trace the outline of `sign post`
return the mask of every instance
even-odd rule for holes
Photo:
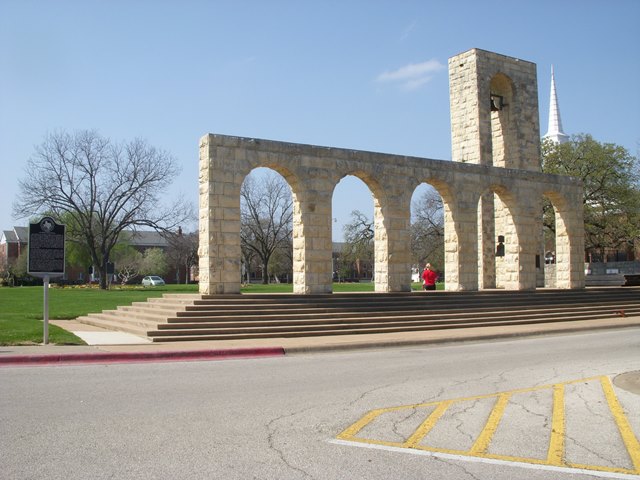
[[[44,294],[44,307],[43,321],[44,325],[43,336],[43,343],[48,345],[48,323],[49,315],[48,294],[50,277],[63,276],[65,271],[65,225],[59,225],[50,217],[44,217],[37,223],[31,223],[29,227],[28,260],[28,273],[33,276],[43,278]]]

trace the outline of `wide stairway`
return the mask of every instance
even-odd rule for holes
[[[204,296],[193,294],[166,294],[162,297],[77,318],[79,322],[113,330],[128,332],[148,337],[154,342],[203,340],[246,339],[382,333],[571,321],[636,316],[640,316],[640,287],[614,288],[603,287],[580,290],[542,290],[527,292],[497,290],[477,292],[358,293],[319,295],[269,294],[252,294]]]

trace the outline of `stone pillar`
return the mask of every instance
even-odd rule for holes
[[[454,200],[446,202],[444,206],[445,214],[445,287],[447,291],[478,291],[478,230],[477,211],[478,197],[471,192],[458,192]]]
[[[293,239],[294,247],[294,293],[301,294],[323,294],[332,292],[332,221],[331,213],[332,185],[324,179],[315,177],[301,182],[303,186],[296,202],[298,211],[294,211]]]
[[[411,292],[411,257],[409,249],[410,243],[410,197],[409,188],[399,181],[389,186],[388,195],[382,198],[382,206],[375,200],[374,211],[375,233],[375,292]]]
[[[494,217],[494,196],[493,192],[488,192],[480,197],[478,208],[478,242],[480,254],[478,258],[479,278],[479,288],[484,289],[496,288],[496,258],[495,245],[496,231]]]
[[[512,207],[511,224],[514,228],[509,228],[509,239],[516,240],[505,247],[505,267],[508,282],[504,288],[519,290],[534,290],[537,285],[536,256],[539,246],[539,233],[542,227],[540,219],[541,203],[536,200],[536,194],[532,189],[521,186],[518,190],[517,205]]]
[[[561,203],[557,208],[554,203],[556,223],[556,283],[558,288],[571,289],[585,288],[584,255],[584,224],[582,204],[582,188],[577,188],[572,192],[566,192],[567,201]],[[567,205],[574,208],[566,208]]]
[[[216,294],[239,293],[241,281],[240,216],[240,184],[236,182],[233,168],[225,168],[225,164],[234,158],[234,149],[223,144],[218,145],[213,135],[206,135],[200,139],[199,188],[200,201],[199,206],[199,290],[201,294]]]

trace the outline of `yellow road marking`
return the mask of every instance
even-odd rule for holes
[[[564,448],[565,426],[564,403],[564,384],[556,384],[553,388],[553,397],[552,418],[550,442],[548,451],[547,460],[548,464],[560,466],[564,464]]]
[[[601,384],[610,409],[613,415],[624,443],[636,471],[640,474],[640,444],[635,436],[613,389],[610,379],[604,376],[601,379]]]
[[[494,434],[497,429],[511,395],[511,393],[503,393],[498,398],[486,423],[484,428],[478,437],[476,441],[468,453],[474,455],[486,453]]]
[[[635,436],[618,400],[608,377],[600,376],[569,381],[560,383],[520,389],[504,392],[431,402],[391,407],[373,410],[339,434],[336,438],[346,441],[397,448],[409,448],[430,452],[514,462],[561,467],[570,467],[603,472],[630,474],[640,474],[640,443]],[[596,380],[600,381],[610,409],[615,420],[635,469],[569,463],[564,457],[565,451],[565,408],[564,391],[566,385],[591,382]],[[511,397],[516,394],[552,389],[553,395],[552,420],[547,459],[491,454],[487,453],[493,437],[499,425]],[[496,402],[481,433],[469,451],[424,446],[419,444],[430,432],[452,404],[490,398],[496,397]],[[435,408],[405,442],[396,442],[356,437],[358,433],[382,414],[407,409],[418,409],[435,406]]]
[[[405,447],[412,448],[419,444],[419,443],[429,432],[452,403],[451,401],[440,402],[438,406],[408,439],[403,445]]]
[[[354,437],[357,433],[369,423],[377,417],[384,412],[391,410],[389,409],[380,409],[376,410],[373,410],[368,413],[360,420],[349,427],[337,436],[337,438],[342,439],[350,439]]]

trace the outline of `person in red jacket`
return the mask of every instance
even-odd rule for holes
[[[438,276],[436,272],[431,269],[431,264],[427,263],[424,270],[422,274],[423,282],[423,286],[424,290],[436,290],[436,283]]]

